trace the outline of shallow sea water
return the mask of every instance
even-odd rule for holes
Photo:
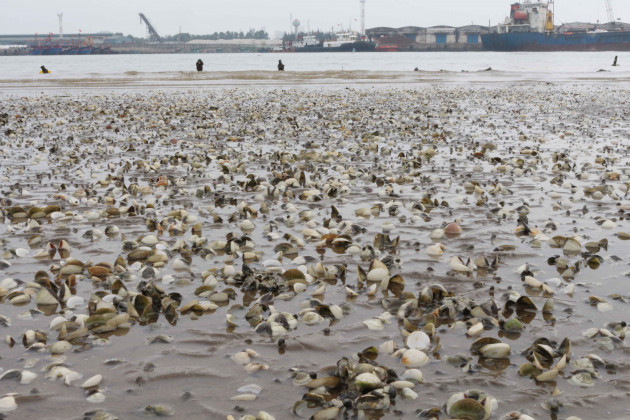
[[[274,247],[287,239],[268,239],[265,226],[272,222],[280,235],[291,234],[303,241],[298,254],[310,265],[346,266],[345,280],[340,276],[327,280],[325,293],[315,297],[328,305],[348,305],[353,311],[332,322],[309,326],[301,322],[283,337],[257,334],[243,316],[262,293],[247,293],[225,282],[219,273],[230,260],[226,254],[205,257],[193,252],[188,271],[173,270],[172,261],[182,253],[173,249],[169,262],[151,279],[129,269],[124,278],[128,291],[152,280],[167,293],[182,294],[182,304],[198,298],[193,293],[202,284],[201,272],[216,269],[217,290],[233,289],[237,293],[230,303],[197,317],[180,314],[176,325],[170,325],[161,313],[156,323],[134,321],[129,329],[80,338],[64,356],[66,366],[84,375],[69,387],[61,380],[46,379],[43,368],[55,360],[48,350],[28,350],[21,343],[22,334],[29,329],[48,332],[48,345],[57,341],[57,333],[48,329],[54,314],[34,313],[32,319],[19,315],[36,307],[34,298],[27,305],[0,304],[0,314],[10,317],[12,326],[0,327],[17,342],[12,348],[4,344],[0,363],[3,372],[34,363],[28,370],[39,374],[28,386],[12,380],[0,380],[0,394],[16,393],[17,409],[6,418],[84,418],[84,413],[100,408],[120,418],[146,417],[145,406],[166,403],[178,418],[222,418],[265,411],[286,420],[307,389],[292,385],[290,368],[314,372],[391,339],[403,347],[402,322],[393,317],[381,331],[370,331],[362,321],[383,314],[386,304],[397,299],[389,290],[370,296],[357,280],[357,264],[367,271],[370,261],[307,241],[302,232],[308,222],[299,218],[300,211],[313,211],[314,229],[321,229],[335,205],[343,219],[365,229],[351,234],[354,245],[372,245],[377,233],[400,237],[399,247],[375,251],[378,258],[400,257],[401,263],[389,269],[405,279],[404,289],[417,297],[426,285],[439,284],[456,295],[483,304],[493,298],[500,309],[512,291],[529,296],[539,310],[521,317],[526,326],[519,335],[488,327],[480,336],[497,338],[511,345],[508,359],[492,360],[473,356],[469,370],[450,365],[442,359],[461,353],[470,355],[465,327],[452,328],[454,319],[441,317],[437,324],[433,343],[441,347],[429,353],[431,363],[421,368],[425,380],[413,388],[420,396],[415,401],[403,400],[399,395],[385,412],[368,414],[374,418],[415,418],[418,411],[443,406],[451,393],[478,387],[498,399],[496,418],[516,409],[537,418],[628,418],[629,354],[623,338],[607,350],[601,336],[590,338],[581,335],[586,330],[628,320],[628,243],[620,232],[630,232],[626,214],[629,164],[628,92],[622,81],[556,82],[553,86],[539,80],[508,87],[493,72],[478,72],[470,85],[465,74],[443,86],[434,81],[418,84],[412,71],[400,87],[400,74],[380,73],[378,87],[357,87],[352,76],[335,81],[333,72],[303,76],[326,89],[282,88],[277,85],[302,76],[253,73],[254,86],[206,89],[206,82],[193,89],[177,73],[121,83],[128,93],[97,79],[98,90],[90,90],[90,83],[56,80],[32,88],[3,85],[0,114],[8,113],[8,121],[1,129],[0,176],[2,209],[59,204],[63,210],[84,216],[91,210],[108,208],[102,199],[121,180],[97,181],[122,174],[126,186],[150,187],[150,193],[131,195],[125,205],[118,201],[123,194],[114,189],[115,206],[127,206],[135,199],[141,210],[113,218],[102,212],[96,222],[80,218],[65,222],[44,219],[41,226],[27,230],[26,221],[6,218],[0,227],[3,257],[11,266],[0,270],[0,277],[32,281],[37,270],[50,271],[55,260],[18,257],[11,250],[28,247],[27,239],[37,232],[44,243],[66,239],[73,257],[83,262],[113,262],[129,253],[122,247],[122,236],[131,241],[149,233],[146,218],[163,218],[177,208],[199,217],[203,235],[210,241],[244,235],[235,204],[217,205],[217,197],[243,201],[260,211],[259,196],[272,188],[276,175],[285,178],[304,172],[309,187],[287,187],[285,196],[263,196],[270,212],[251,219],[257,227],[249,234],[260,260],[247,264],[257,272],[264,272],[264,261],[274,258]],[[541,336],[559,344],[566,337],[573,341],[571,361],[588,354],[598,354],[607,364],[596,369],[598,375],[593,387],[581,388],[567,381],[577,369],[568,365],[554,381],[540,382],[518,375],[519,365],[528,361],[521,353]],[[608,248],[597,253],[604,259],[597,269],[591,269],[584,262],[593,255],[564,253],[551,240],[532,246],[533,236],[516,236],[517,208],[527,203],[529,227],[537,227],[549,237],[578,235],[583,242],[608,239]],[[499,258],[496,269],[461,273],[448,268],[451,256]],[[555,309],[551,315],[541,312],[544,302],[551,297],[525,286],[516,270],[526,262],[536,278],[549,284]],[[440,258],[429,257],[424,250],[434,243],[429,233],[457,219],[463,234],[440,240],[447,248]],[[274,299],[276,310],[297,314],[322,282],[315,280],[304,293]],[[105,281],[79,277],[74,292],[88,300],[93,292],[110,293],[112,277]],[[254,359],[269,366],[250,375],[230,356],[249,347],[260,354]],[[99,387],[107,399],[99,404],[86,401],[88,394],[77,385],[97,372],[105,377]],[[573,279],[559,279],[562,271],[547,262],[554,255],[581,266]],[[378,216],[358,217],[354,211],[395,200],[399,213],[391,216],[385,208]],[[263,388],[256,401],[231,401],[240,386],[254,383]],[[336,197],[322,194],[320,202],[299,198],[308,189],[323,189],[338,181]],[[405,370],[399,358],[380,353],[375,362],[400,374]],[[269,189],[251,192],[236,183],[254,173]],[[85,232],[117,225],[121,235],[90,240]],[[165,233],[159,237],[171,249],[180,238],[191,244],[190,224],[182,235]],[[411,206],[428,196],[448,204],[417,212]],[[563,406],[557,414],[540,406],[551,398],[555,389]],[[610,187],[600,200],[584,193],[585,187]],[[602,312],[588,298],[597,295],[614,307]],[[147,344],[147,339],[163,333],[173,338],[173,342]],[[612,229],[603,229],[596,218],[610,219],[617,225]],[[467,193],[465,184],[476,183],[484,193]],[[143,162],[166,161],[156,170],[147,170]],[[358,297],[347,297],[343,283],[358,290]],[[169,176],[166,188],[155,186],[158,176]],[[194,155],[203,162],[201,170],[189,167]],[[161,284],[168,273],[177,276],[176,284]],[[286,257],[281,260],[284,270],[297,267]],[[226,314],[234,314],[236,326],[227,326]],[[197,189],[208,186],[211,193],[197,197]],[[508,210],[505,219],[497,216],[499,206]],[[71,312],[87,314],[86,304]],[[565,156],[570,169],[558,169]],[[123,162],[130,162],[124,173],[117,173]],[[224,75],[217,76],[221,83],[231,84]],[[544,229],[553,220],[557,230]],[[125,359],[111,366],[105,360]],[[436,150],[430,160],[423,151]],[[512,316],[499,310],[498,319]],[[145,204],[155,202],[155,214]],[[413,323],[422,329],[421,315]],[[233,266],[241,270],[240,256]]]
[[[317,87],[359,85],[364,86],[401,84],[462,83],[505,84],[514,85],[531,82],[611,83],[627,86],[630,76],[630,54],[626,52],[564,52],[546,53],[524,52],[509,53],[495,52],[431,52],[375,53],[320,53],[201,54],[107,55],[81,56],[26,56],[0,57],[0,91],[15,90],[23,92],[33,89],[62,89],[74,87],[118,89],[162,87],[160,88],[187,88],[246,86],[254,87],[269,86],[282,87],[311,85]],[[203,73],[195,71],[194,63],[200,57],[205,64]],[[275,72],[278,60],[283,60],[287,71]],[[50,74],[39,74],[39,67],[44,64],[50,70]],[[617,55],[619,67],[610,66]]]

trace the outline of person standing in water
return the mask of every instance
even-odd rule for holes
[[[49,73],[48,69],[43,65],[41,66],[40,67],[41,71],[44,75],[45,74]]]
[[[284,67],[285,67],[281,60],[280,59],[277,66],[279,72],[280,71],[284,71]]]
[[[200,59],[198,59],[196,63],[196,68],[199,72],[203,70],[203,66],[204,64],[202,60]]]

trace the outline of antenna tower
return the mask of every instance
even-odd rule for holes
[[[366,0],[360,0],[361,6],[361,35],[365,35],[365,6]]]
[[[63,13],[58,13],[59,25],[59,37],[60,39],[63,38],[63,26],[62,21]]]

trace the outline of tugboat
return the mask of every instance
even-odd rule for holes
[[[300,40],[293,44],[294,52],[358,52],[375,51],[376,43],[369,41],[355,32],[346,32],[342,33],[337,33],[335,39],[322,41],[317,40],[316,36],[312,35],[305,36]]]

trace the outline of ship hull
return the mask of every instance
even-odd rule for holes
[[[60,46],[48,47],[43,47],[34,47],[27,53],[30,55],[88,55],[93,54],[93,47],[89,46],[77,47],[78,46],[64,47]]]
[[[54,46],[50,47],[47,47],[42,50],[42,55],[60,55],[62,52],[62,47],[60,46]]]
[[[398,46],[390,45],[385,45],[381,46],[377,46],[375,49],[375,51],[380,52],[398,52]]]
[[[518,33],[510,33],[498,34],[494,33],[481,35],[483,50],[490,51],[612,51],[630,51],[630,32],[609,32],[548,34],[533,32],[520,32]]]
[[[366,52],[375,51],[376,44],[372,42],[360,41],[355,42],[347,43],[337,47],[311,46],[300,48],[295,48],[295,52]]]

